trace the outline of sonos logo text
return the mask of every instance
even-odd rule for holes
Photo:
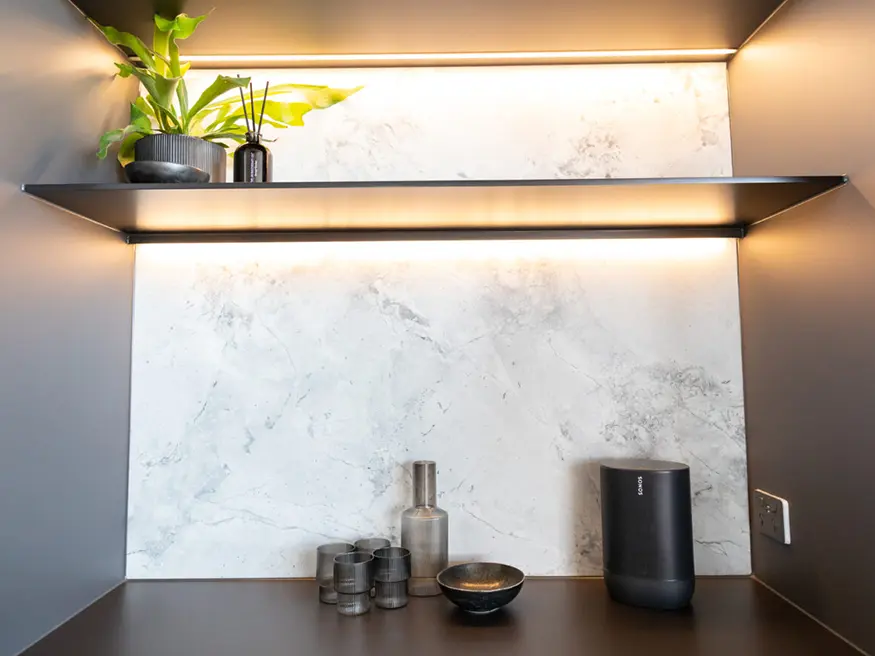
[[[638,488],[637,492],[639,496],[643,496],[643,477],[639,476],[637,479]]]

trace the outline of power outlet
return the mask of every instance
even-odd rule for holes
[[[789,509],[789,503],[786,499],[773,495],[757,488],[754,492],[754,517],[755,527],[763,534],[785,545],[791,544]]]

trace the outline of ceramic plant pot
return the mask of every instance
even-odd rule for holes
[[[162,133],[146,136],[135,143],[135,161],[140,162],[148,161],[163,162],[169,162],[193,167],[209,173],[211,182],[226,182],[227,153],[224,148],[214,143],[195,137],[184,135]]]

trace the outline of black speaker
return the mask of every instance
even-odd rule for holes
[[[614,600],[631,605],[662,609],[678,609],[689,605],[695,589],[690,478],[689,466],[680,463],[649,460],[611,460],[600,463],[603,540],[604,576],[608,591]]]

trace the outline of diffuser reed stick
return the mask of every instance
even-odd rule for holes
[[[265,88],[264,97],[258,124],[257,131],[256,139],[260,141],[261,135],[262,125],[265,108],[268,96],[269,82],[268,80]],[[254,115],[253,117],[253,123],[254,121]]]

